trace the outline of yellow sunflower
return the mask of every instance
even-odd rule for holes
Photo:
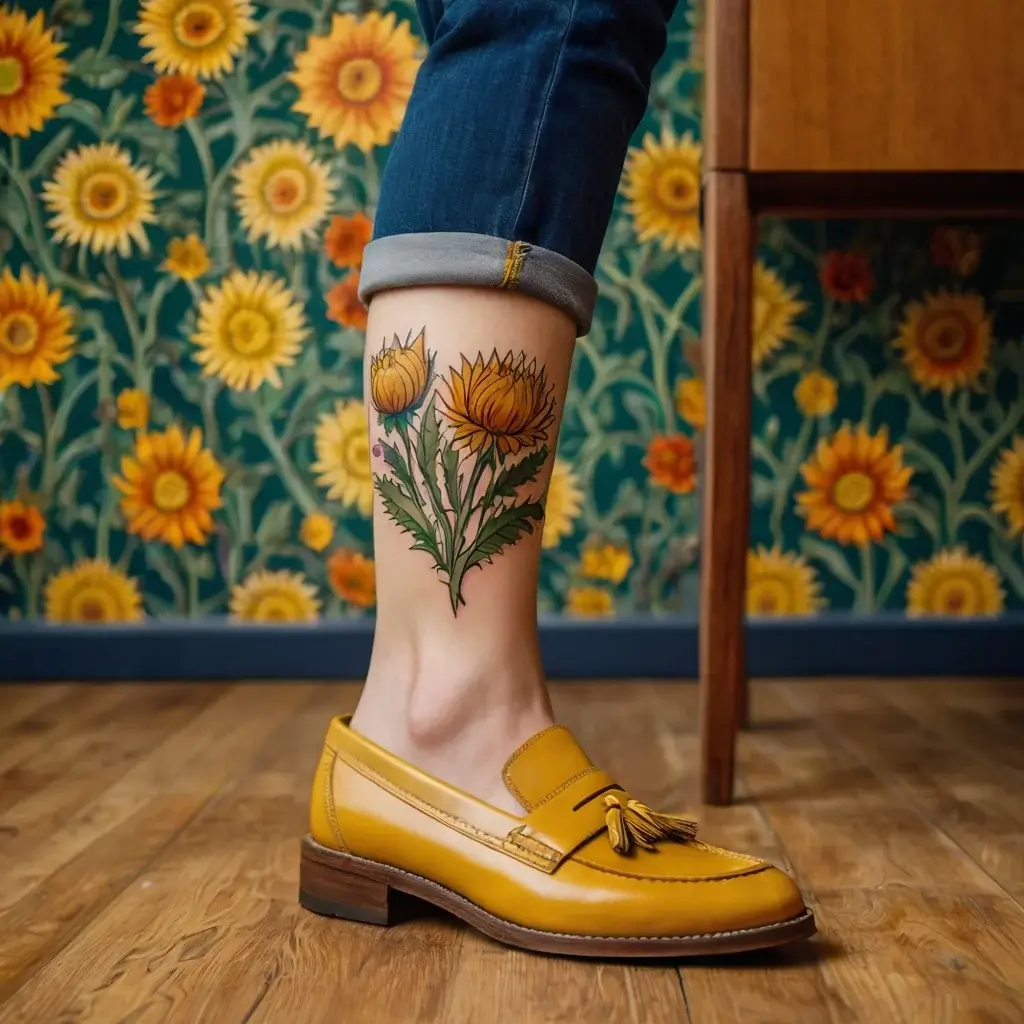
[[[768,549],[761,547],[748,553],[746,605],[749,616],[799,616],[812,614],[822,608],[821,585],[814,570],[801,555],[782,552],[778,546]]]
[[[252,3],[247,0],[142,0],[139,21],[134,30],[141,36],[141,45],[146,52],[143,60],[153,64],[159,73],[175,72],[201,79],[218,79],[233,69],[238,54],[245,48],[248,36],[257,29]]]
[[[264,622],[311,622],[317,619],[320,609],[315,587],[308,583],[301,573],[283,570],[279,571],[258,570],[232,589],[229,607],[232,619],[241,621]]]
[[[318,513],[306,515],[300,527],[300,539],[305,546],[316,552],[323,551],[332,542],[334,531],[334,524],[328,516]]]
[[[822,438],[813,454],[801,468],[802,477],[810,489],[797,495],[798,511],[807,519],[807,528],[841,544],[853,544],[862,547],[881,540],[885,532],[895,530],[893,506],[906,498],[912,469],[903,465],[901,445],[889,447],[886,429],[872,436],[863,424],[854,431],[845,423],[831,439]]]
[[[0,502],[0,555],[9,552],[13,554],[27,554],[41,549],[44,544],[46,522],[42,512],[37,506],[18,500]]]
[[[56,169],[53,180],[45,184],[43,191],[44,202],[53,215],[50,225],[57,241],[84,245],[97,254],[116,250],[122,256],[129,257],[133,240],[144,253],[150,247],[144,226],[157,222],[153,204],[156,176],[148,169],[134,166],[125,150],[112,142],[81,147],[67,154]]]
[[[251,242],[266,237],[270,245],[290,249],[300,248],[305,237],[313,237],[333,198],[333,185],[328,167],[314,157],[313,151],[305,143],[286,140],[275,140],[253,150],[248,160],[235,171],[236,184],[235,193],[238,211]]]
[[[163,433],[141,434],[137,436],[133,455],[123,456],[121,464],[122,476],[113,477],[114,485],[122,492],[121,507],[129,532],[141,536],[144,541],[161,540],[179,549],[186,541],[203,545],[214,525],[210,512],[222,505],[220,491],[225,475],[209,450],[202,447],[202,432],[195,427],[187,439],[179,427],[171,426]]]
[[[677,411],[684,421],[696,429],[703,429],[706,424],[706,388],[705,381],[700,378],[692,378],[679,381],[676,387],[675,396],[675,403]]]
[[[277,278],[271,275],[235,270],[219,285],[210,285],[199,308],[197,329],[191,340],[200,348],[196,356],[206,376],[218,376],[235,390],[254,390],[267,380],[273,387],[282,387],[279,367],[293,365],[302,342],[308,335],[302,308],[288,288]]]
[[[71,333],[72,317],[70,311],[61,305],[61,291],[49,290],[43,277],[37,277],[25,265],[16,279],[8,268],[4,268],[0,281],[0,390],[15,385],[29,387],[36,383],[49,384],[58,380],[60,375],[54,368],[71,357],[74,339]]]
[[[553,466],[546,497],[542,539],[542,548],[554,548],[572,532],[575,520],[581,511],[584,494],[579,486],[579,481],[571,465],[566,460],[556,459]]]
[[[182,238],[172,238],[168,245],[166,258],[160,266],[161,270],[172,273],[186,281],[196,280],[206,274],[211,264],[205,245],[198,235],[194,233]]]
[[[373,488],[370,459],[368,426],[364,406],[358,399],[337,403],[333,412],[321,416],[315,434],[317,460],[311,468],[318,474],[317,484],[328,488],[327,498],[340,500],[345,507],[355,507],[365,516],[369,516],[372,510]]]
[[[601,588],[589,586],[576,586],[566,589],[565,610],[568,614],[584,617],[602,617],[612,615],[614,611],[614,605],[611,593]]]
[[[700,221],[701,145],[688,133],[678,140],[671,130],[665,129],[660,142],[650,133],[645,136],[642,147],[631,151],[626,162],[623,193],[630,201],[625,209],[633,215],[639,242],[658,239],[664,248],[680,251],[699,248],[701,239]]]
[[[821,370],[811,370],[802,376],[794,389],[794,399],[801,412],[807,417],[820,417],[830,415],[836,409],[838,394],[838,386],[835,378]]]
[[[30,20],[22,10],[0,7],[0,133],[10,136],[28,137],[31,132],[41,129],[46,121],[52,117],[57,107],[71,99],[62,89],[69,64],[59,56],[66,48],[66,44],[55,41],[52,29],[45,29],[42,11],[38,11]]]
[[[752,358],[755,366],[759,366],[788,340],[792,338],[793,320],[806,310],[807,304],[797,298],[797,288],[788,287],[778,274],[759,261],[755,264],[753,272],[753,343]]]
[[[524,449],[540,445],[549,439],[547,432],[554,419],[553,388],[548,385],[545,370],[537,367],[536,358],[527,365],[525,352],[515,358],[512,353],[500,358],[495,350],[485,363],[480,353],[472,364],[463,355],[461,369],[450,368],[449,376],[444,382],[448,395],[442,395],[442,413],[456,427],[453,446],[485,454],[495,448],[504,456],[517,454]]]
[[[396,15],[371,12],[362,17],[352,14],[334,14],[330,35],[310,37],[307,50],[298,56],[291,80],[300,90],[300,96],[293,109],[307,117],[310,124],[324,137],[332,137],[337,148],[352,143],[365,152],[389,142],[401,122],[418,69],[417,42],[406,21],[396,25]]]
[[[993,467],[991,479],[992,491],[990,497],[994,511],[1006,516],[1010,536],[1024,532],[1024,437],[1016,437],[1011,447],[1002,452],[998,461]]]
[[[609,544],[590,546],[583,551],[581,561],[581,574],[584,578],[605,580],[618,584],[625,579],[633,563],[633,558],[628,548]]]
[[[46,619],[56,622],[85,623],[131,622],[143,619],[142,602],[137,581],[127,576],[103,558],[82,560],[60,571],[47,581],[44,597]]]
[[[940,292],[926,296],[924,302],[912,302],[907,306],[904,319],[894,345],[903,352],[903,360],[914,380],[925,390],[939,389],[948,394],[956,388],[974,385],[988,365],[992,342],[992,316],[986,313],[983,297],[976,294],[954,294]]]
[[[963,548],[957,547],[939,552],[932,559],[915,565],[906,593],[907,613],[912,616],[973,616],[996,615],[1004,610],[1004,593],[998,572],[979,557],[968,554]]]

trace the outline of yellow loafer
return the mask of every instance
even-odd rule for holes
[[[593,764],[565,727],[545,728],[517,750],[504,767],[505,784],[527,812],[523,818],[508,814],[422,772],[350,730],[346,717],[331,722],[313,785],[310,834],[302,842],[299,898],[303,906],[317,913],[383,925],[395,923],[409,897],[441,907],[500,942],[535,951],[597,957],[674,956],[739,951],[779,944],[813,934],[816,925],[795,884],[785,873],[759,860],[706,845],[695,839],[695,825],[681,818],[658,814],[633,798]]]

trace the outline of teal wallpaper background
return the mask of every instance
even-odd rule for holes
[[[360,402],[364,312],[355,298],[361,252],[369,236],[380,176],[422,52],[414,4],[316,0],[36,0],[0,8],[0,614],[82,622],[216,615],[264,622],[370,614],[374,603],[368,437]],[[756,615],[809,615],[825,609],[959,615],[998,614],[1024,606],[1024,346],[1024,248],[1005,224],[766,222],[756,269],[754,480],[748,609]],[[630,156],[600,264],[601,299],[594,329],[578,346],[544,531],[541,608],[572,615],[697,614],[699,465],[704,406],[700,346],[699,108],[703,66],[699,10],[683,3]]]

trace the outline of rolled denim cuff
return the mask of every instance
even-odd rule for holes
[[[421,286],[470,286],[518,291],[547,302],[566,312],[576,322],[578,336],[584,336],[590,329],[597,295],[597,285],[593,276],[573,261],[553,251],[523,242],[506,240],[488,235],[464,232],[429,232],[386,236],[372,241],[365,249],[359,284],[359,297],[366,304],[376,292],[397,288]]]

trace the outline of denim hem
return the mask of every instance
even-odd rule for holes
[[[518,291],[547,302],[566,312],[577,324],[578,337],[590,331],[597,295],[597,284],[593,276],[573,261],[553,251],[523,242],[506,240],[488,235],[464,232],[427,232],[395,235],[375,239],[365,249],[359,284],[359,297],[366,304],[376,292],[395,288],[438,285],[471,286]]]

